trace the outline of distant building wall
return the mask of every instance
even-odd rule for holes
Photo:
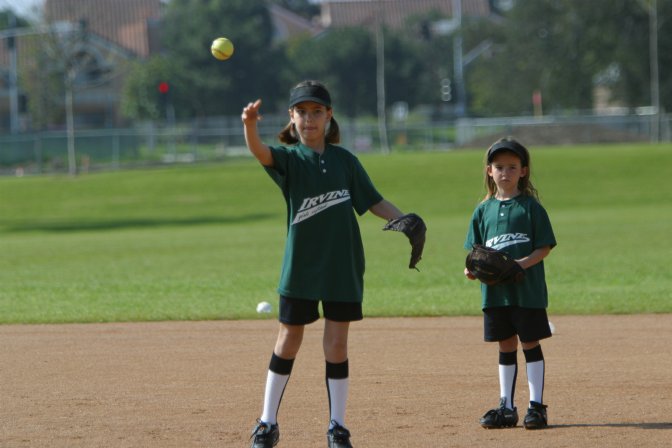
[[[87,22],[88,29],[92,32],[129,51],[142,58],[148,57],[151,53],[152,45],[150,45],[150,23],[160,18],[162,5],[160,0],[46,0],[44,7],[46,20],[50,23],[65,21],[76,23],[83,19]]]
[[[383,23],[393,28],[402,27],[409,16],[423,14],[434,11],[448,17],[454,17],[453,0],[322,0],[321,8],[320,24],[324,27],[341,28],[341,27],[369,25],[379,20]],[[491,12],[490,2],[486,0],[462,0],[462,16],[488,16]]]

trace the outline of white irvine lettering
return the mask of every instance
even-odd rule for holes
[[[309,198],[304,199],[301,206],[298,211],[302,211],[308,208],[314,207],[319,204],[336,198],[340,198],[345,196],[349,197],[349,190],[345,189],[346,190],[339,190],[326,193],[315,197]]]
[[[295,224],[305,220],[332,206],[349,200],[350,198],[349,190],[343,189],[322,194],[318,196],[303,199],[303,200],[296,216],[292,223]]]
[[[505,247],[517,244],[525,243],[530,241],[529,237],[523,233],[509,233],[496,236],[486,241],[486,247],[490,247],[495,249],[500,250]]]

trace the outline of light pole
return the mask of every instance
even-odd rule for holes
[[[651,100],[653,109],[651,136],[652,141],[658,142],[660,138],[660,103],[659,80],[658,45],[658,28],[657,5],[657,0],[652,0],[648,7],[649,17],[649,39],[650,61],[650,72],[651,70],[650,80]]]
[[[50,29],[46,27],[20,28],[16,28],[16,17],[13,12],[9,9],[9,28],[0,32],[0,40],[6,39],[6,47],[8,51],[9,59],[9,68],[8,85],[10,105],[10,130],[12,134],[18,133],[19,129],[19,119],[18,68],[16,38],[21,36],[38,35],[49,33]]]
[[[462,33],[462,0],[452,0],[453,16],[455,23],[455,35],[453,39],[453,56],[454,58],[453,65],[456,89],[456,116],[461,117],[466,116],[466,88],[464,82],[463,40]]]
[[[447,20],[442,20],[435,23],[433,27],[434,32],[439,35],[448,36],[452,35],[453,41],[453,71],[455,91],[456,92],[455,99],[456,103],[455,110],[455,114],[459,117],[463,117],[467,115],[467,93],[464,74],[467,67],[482,54],[490,50],[493,45],[492,41],[488,39],[483,41],[471,50],[465,56],[463,47],[462,24],[462,0],[452,0],[452,18]]]
[[[19,126],[18,93],[17,58],[16,39],[13,34],[9,34],[6,42],[9,55],[9,74],[8,83],[10,106],[10,130],[11,134],[16,134],[19,130]],[[9,21],[9,32],[13,32],[16,27],[16,17],[12,11],[8,9]]]
[[[384,12],[385,5],[383,1],[379,1],[379,10],[377,18],[376,37],[376,47],[377,63],[376,74],[377,96],[377,104],[378,126],[380,140],[382,152],[387,155],[390,152],[387,132],[386,107],[385,84],[385,68],[383,19],[380,17],[385,17]]]
[[[65,104],[66,114],[67,144],[68,166],[69,175],[74,176],[77,174],[77,169],[75,149],[75,140],[73,94],[73,86],[76,75],[76,72],[74,66],[70,66],[66,68],[65,78]]]

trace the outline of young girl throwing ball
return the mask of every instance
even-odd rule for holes
[[[360,215],[368,211],[379,217],[388,220],[402,216],[402,212],[379,194],[357,158],[344,148],[335,145],[339,140],[339,129],[333,114],[330,95],[324,85],[315,81],[303,81],[291,89],[289,103],[289,122],[279,135],[282,146],[268,146],[260,139],[257,129],[261,99],[248,104],[241,113],[247,146],[281,190],[287,205],[287,238],[279,288],[279,332],[268,370],[262,414],[252,434],[252,448],[271,448],[279,441],[278,409],[303,337],[305,326],[319,319],[318,305],[321,301],[325,321],[323,341],[327,394],[329,402],[330,418],[327,434],[327,443],[329,448],[351,448],[350,435],[344,424],[349,381],[348,338],[350,322],[362,320],[364,253],[355,212]]]

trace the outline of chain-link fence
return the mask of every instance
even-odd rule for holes
[[[558,145],[589,143],[671,141],[672,117],[666,114],[656,126],[651,115],[623,115],[619,116],[526,117],[491,119],[463,119],[452,122],[432,122],[392,121],[387,124],[388,142],[392,151],[426,150],[446,150],[462,147],[484,148],[500,137],[511,135],[528,145]],[[84,130],[75,133],[74,142],[75,159],[78,172],[170,164],[221,161],[233,157],[250,156],[245,146],[242,126],[239,117],[217,117],[196,122],[180,123],[168,127],[150,123],[131,128],[119,129]],[[18,175],[68,172],[68,136],[64,130],[36,133],[0,136],[0,174]],[[339,118],[342,145],[355,152],[381,152],[379,126],[375,119],[355,120]],[[267,143],[277,142],[276,135],[287,122],[287,118],[266,116],[259,126],[260,134]],[[659,129],[659,138],[652,138],[652,129]]]

